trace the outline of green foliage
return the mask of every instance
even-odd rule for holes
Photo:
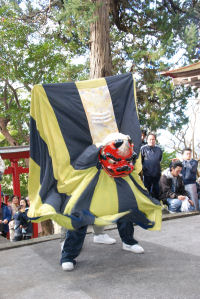
[[[176,152],[174,151],[170,153],[169,153],[165,151],[163,151],[163,157],[161,163],[161,169],[162,171],[168,168],[169,168],[169,166],[172,161],[172,159],[176,158]]]
[[[60,0],[54,1],[42,0],[36,4],[34,1],[18,1],[0,0],[0,67],[1,71],[0,96],[0,117],[6,118],[8,131],[18,144],[28,144],[28,112],[30,104],[30,90],[34,84],[71,81],[89,79],[90,24],[95,21],[94,12],[98,7],[96,1],[86,0],[82,1],[76,0]],[[182,59],[184,65],[196,59],[195,55],[199,37],[199,4],[195,1],[160,1],[119,0],[111,1],[110,26],[111,49],[113,68],[113,74],[125,73],[131,70],[137,79],[137,88],[138,108],[140,120],[142,126],[154,131],[160,128],[168,128],[173,132],[178,129],[188,121],[184,113],[188,98],[193,93],[190,89],[182,87],[174,87],[169,80],[158,74],[161,70],[169,69],[172,65],[169,60],[181,49],[185,49]],[[74,58],[84,57],[84,62],[77,65]],[[5,145],[7,141],[1,138],[0,145]]]
[[[86,0],[82,1],[76,0],[59,0],[55,1],[43,0],[35,2],[30,0],[24,1],[0,0],[0,117],[13,140],[17,144],[29,144],[29,113],[31,88],[35,84],[84,80],[89,78],[90,26],[95,21],[94,12],[98,7],[96,1]],[[178,53],[180,49],[184,49],[181,59],[182,65],[197,61],[196,55],[199,44],[200,5],[198,1],[189,0],[185,1],[178,0],[170,1],[113,0],[110,13],[110,33],[113,74],[118,74],[132,71],[137,81],[137,95],[139,116],[142,127],[155,131],[160,128],[168,128],[173,132],[180,129],[188,120],[184,113],[187,105],[187,100],[192,94],[191,89],[184,87],[174,87],[170,80],[158,74],[162,71],[177,66],[173,59],[174,55]],[[175,153],[163,153],[162,169],[166,168]],[[12,194],[11,177],[5,176],[3,187],[7,193]],[[21,176],[22,192],[26,196],[27,175]],[[1,134],[2,130],[0,126],[0,146],[9,146],[9,141]],[[77,64],[75,59],[84,57],[82,63]]]

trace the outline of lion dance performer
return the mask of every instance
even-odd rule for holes
[[[133,222],[145,229],[160,230],[161,226],[161,208],[159,202],[148,194],[139,176],[141,169],[140,149],[141,139],[140,127],[137,114],[135,84],[131,73],[86,81],[71,83],[35,85],[32,92],[31,112],[30,166],[29,183],[29,196],[30,202],[29,217],[36,223],[50,218],[67,229],[66,239],[62,250],[61,263],[63,270],[72,271],[76,263],[75,259],[80,254],[86,234],[88,225],[104,226],[116,223],[122,243],[122,249],[137,253],[144,253],[143,249],[134,238]]]

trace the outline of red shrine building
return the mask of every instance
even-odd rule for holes
[[[18,196],[21,197],[20,186],[20,174],[26,173],[30,172],[28,167],[23,167],[18,164],[20,159],[28,159],[29,157],[29,146],[16,146],[14,147],[1,147],[0,150],[0,154],[3,160],[9,160],[10,162],[10,166],[6,167],[4,174],[5,175],[12,175],[13,183],[13,194]]]
[[[19,165],[19,160],[24,159],[28,159],[30,155],[30,147],[28,146],[16,146],[12,147],[0,147],[0,154],[2,159],[5,160],[9,160],[10,164],[10,165],[6,167],[3,175],[12,175],[13,187],[13,195],[17,195],[20,199],[21,197],[20,184],[20,175],[24,173],[29,173],[29,168],[27,167],[23,167]],[[38,237],[38,225],[35,223],[33,223],[33,237]],[[1,195],[1,186],[0,184],[0,197]]]

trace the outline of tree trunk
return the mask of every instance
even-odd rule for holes
[[[7,119],[1,118],[0,119],[0,131],[11,146],[17,146],[18,144],[15,140],[10,134],[7,128],[7,125],[9,121]]]
[[[112,63],[110,45],[110,24],[109,20],[110,4],[110,0],[95,0],[96,4],[97,4],[97,8],[94,15],[96,18],[95,22],[91,24],[90,29],[90,40],[91,44],[90,59],[90,77],[91,79],[103,77],[112,75]]]

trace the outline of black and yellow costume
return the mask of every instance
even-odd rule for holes
[[[34,221],[38,222],[47,219],[53,219],[59,224],[69,229],[75,229],[89,224],[104,225],[110,224],[128,213],[133,222],[147,229],[161,229],[161,208],[158,202],[150,197],[139,176],[141,169],[140,149],[141,139],[140,127],[137,115],[135,84],[131,73],[99,79],[70,83],[35,85],[32,92],[31,113],[31,124],[29,194],[30,203],[29,216]],[[122,178],[112,178],[102,169],[98,162],[98,152],[102,141],[109,133],[120,132],[130,136],[134,144],[134,151],[138,154],[134,170],[129,176]]]

